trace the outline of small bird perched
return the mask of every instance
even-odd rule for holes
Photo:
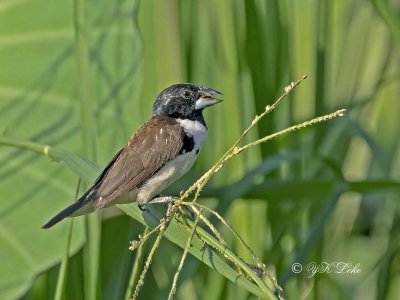
[[[48,229],[65,218],[87,214],[112,205],[137,201],[140,208],[147,204],[156,203],[164,203],[172,201],[173,197],[156,197],[161,192],[168,187],[191,168],[197,157],[200,148],[207,138],[207,128],[202,112],[204,108],[218,103],[222,101],[213,97],[221,93],[211,88],[189,84],[176,84],[167,88],[158,95],[153,107],[153,115],[131,138],[128,142],[113,158],[95,181],[91,188],[77,201],[60,212],[41,228]]]

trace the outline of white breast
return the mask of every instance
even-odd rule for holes
[[[178,123],[181,125],[185,132],[188,136],[193,137],[195,143],[194,147],[196,150],[200,148],[207,138],[208,134],[207,132],[207,128],[200,122],[186,119],[177,119]]]
[[[197,158],[198,151],[207,138],[207,129],[204,125],[197,121],[185,120],[177,119],[187,135],[193,138],[194,144],[192,151],[179,155],[174,159],[168,162],[149,180],[140,188],[137,197],[137,202],[140,204],[144,204],[160,193],[183,175],[190,170]]]

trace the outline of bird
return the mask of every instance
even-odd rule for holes
[[[75,202],[64,209],[42,226],[43,230],[49,228],[66,218],[85,215],[116,204],[136,202],[143,211],[145,204],[167,203],[177,199],[173,197],[163,197],[159,194],[191,169],[198,156],[200,150],[208,135],[208,129],[203,116],[203,109],[223,101],[217,98],[221,93],[208,87],[185,83],[172,85],[165,89],[157,96],[153,106],[153,113],[151,118],[140,128],[135,132],[124,147],[114,156],[88,190]]]

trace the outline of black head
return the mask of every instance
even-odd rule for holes
[[[153,111],[153,116],[166,116],[184,119],[202,119],[202,110],[207,107],[218,103],[222,101],[213,97],[222,93],[207,87],[197,86],[190,84],[177,84],[169,87],[162,91],[158,96],[154,104]]]

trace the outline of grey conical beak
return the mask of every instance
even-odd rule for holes
[[[217,95],[223,94],[219,92],[210,88],[204,87],[199,87],[200,91],[200,96],[196,101],[195,106],[195,110],[200,110],[210,106],[214,105],[223,101],[224,100],[213,98]]]

